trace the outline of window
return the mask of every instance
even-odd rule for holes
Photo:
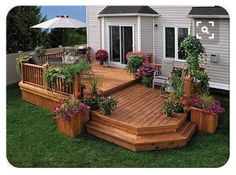
[[[180,45],[183,40],[188,36],[188,28],[169,27],[168,27],[165,27],[165,57],[168,58],[175,58],[177,60],[185,60],[185,54],[183,50],[181,48],[180,50]]]
[[[174,58],[175,56],[175,28],[166,27],[165,29],[166,45],[166,57],[170,58]]]

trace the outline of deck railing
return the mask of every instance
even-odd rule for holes
[[[61,57],[64,56],[64,52],[58,52],[56,53],[52,53],[46,54],[42,56],[39,56],[39,59],[42,60],[40,61],[44,63],[48,62],[48,59],[57,57]]]
[[[55,81],[54,80],[50,86],[48,86],[45,80],[44,76],[47,70],[47,66],[42,66],[26,63],[22,63],[21,66],[22,78],[22,82],[26,84],[32,85],[37,87],[42,88],[46,90],[58,93],[68,96],[72,96],[77,97],[79,92],[80,92],[80,84],[81,84],[80,80],[80,76],[78,75],[75,76],[73,81],[71,84],[67,84],[65,78],[66,77],[60,76],[62,77],[57,77]],[[50,87],[52,88],[47,88]]]
[[[40,66],[32,64],[26,63],[22,63],[22,77],[23,83],[32,84],[30,85],[38,86],[43,88],[45,84],[44,81],[44,67],[42,66]]]

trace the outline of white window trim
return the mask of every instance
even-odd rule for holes
[[[186,60],[184,60],[178,59],[178,28],[187,28],[188,30],[188,35],[190,35],[190,27],[188,26],[164,26],[163,29],[163,55],[164,53],[163,58],[175,59],[175,61],[182,62],[184,62],[185,64]],[[168,57],[166,57],[166,46],[165,29],[169,27],[170,28],[174,28],[175,34],[175,56],[174,58]]]

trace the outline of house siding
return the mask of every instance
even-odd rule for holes
[[[229,23],[229,19],[216,19],[218,20],[219,28],[218,32],[219,36],[219,42],[210,44],[206,44],[205,41],[202,42],[204,47],[205,47],[208,61],[209,63],[207,67],[206,65],[206,70],[209,76],[210,80],[210,82],[218,83],[222,84],[229,85],[230,81],[229,79],[230,75],[229,69],[230,67],[230,53],[229,47],[230,49],[230,45],[229,32],[230,34],[229,27],[230,27]],[[215,63],[210,62],[210,54],[219,54],[219,62]],[[199,19],[200,20],[211,20],[209,19]],[[195,21],[198,20],[196,18]]]
[[[87,6],[87,22],[86,20],[87,26],[87,45],[92,48],[92,53],[91,55],[101,48],[101,26],[100,21],[97,16],[100,12],[101,11],[103,10],[105,6]]]
[[[152,54],[153,50],[153,28],[154,30],[153,21],[153,17],[141,17],[141,51],[147,52],[151,52]]]

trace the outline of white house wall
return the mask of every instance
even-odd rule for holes
[[[152,54],[153,50],[153,28],[154,30],[153,21],[153,17],[141,17],[141,50],[145,52],[151,52]]]

